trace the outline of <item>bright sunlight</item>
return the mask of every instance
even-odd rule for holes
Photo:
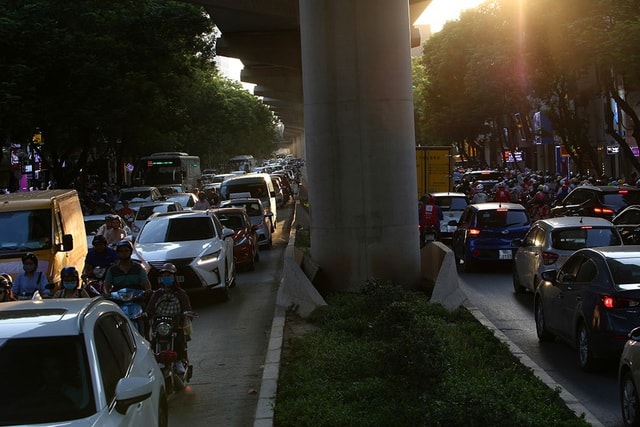
[[[432,33],[439,32],[447,21],[456,20],[459,18],[460,13],[464,10],[473,8],[484,2],[484,0],[432,0],[431,4],[427,7],[415,24],[417,25],[426,24],[430,24]]]

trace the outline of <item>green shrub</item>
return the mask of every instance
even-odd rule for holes
[[[586,422],[571,412],[560,398],[558,391],[551,390],[539,380],[510,353],[507,347],[463,309],[450,312],[439,305],[430,303],[422,294],[409,292],[392,284],[368,281],[360,294],[332,294],[327,297],[329,307],[316,319],[319,329],[301,338],[290,339],[290,350],[282,362],[275,411],[275,426],[545,426],[549,425],[586,426]]]

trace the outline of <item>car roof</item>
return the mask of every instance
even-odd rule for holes
[[[225,200],[221,201],[221,204],[245,204],[258,203],[262,204],[261,200],[257,198],[232,198],[234,199]]]
[[[541,223],[547,224],[552,228],[563,228],[581,226],[608,227],[616,227],[611,222],[604,218],[599,217],[577,216],[568,216],[564,217],[558,217],[543,219],[536,221],[536,224]]]
[[[144,191],[148,191],[153,189],[157,189],[157,187],[153,186],[141,186],[139,187],[126,187],[121,189],[120,192],[129,192]]]
[[[212,212],[217,213],[223,213],[242,214],[247,212],[244,208],[232,207],[220,207],[222,208],[217,208],[211,209]]]
[[[501,208],[505,209],[518,210],[527,210],[524,206],[520,204],[507,202],[488,202],[482,203],[471,204],[467,206],[472,207],[478,210],[493,210]]]
[[[84,315],[93,307],[112,303],[99,297],[91,299],[87,298],[67,299],[62,298],[18,301],[0,304],[0,339],[19,336],[24,338],[33,337],[60,336],[78,335],[82,331]]]
[[[466,198],[466,194],[465,193],[457,192],[435,192],[429,194],[437,198],[438,197],[459,197]]]
[[[605,246],[599,247],[583,248],[576,252],[590,251],[595,252],[607,258],[623,259],[636,258],[640,258],[640,245],[622,245],[618,246]]]
[[[572,191],[579,190],[588,190],[604,192],[609,193],[616,193],[620,191],[640,191],[640,189],[636,187],[626,186],[595,186],[583,185],[575,187]]]
[[[181,217],[198,216],[196,217],[205,216],[210,216],[209,211],[205,210],[182,210],[184,211],[161,212],[156,213],[152,218],[175,217]]]

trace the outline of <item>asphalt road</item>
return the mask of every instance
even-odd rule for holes
[[[263,368],[275,305],[276,293],[281,276],[284,252],[288,237],[288,230],[293,204],[289,203],[286,208],[278,211],[279,222],[274,237],[274,246],[269,250],[260,250],[260,260],[256,265],[255,271],[243,271],[238,273],[236,287],[232,288],[229,302],[222,302],[203,297],[192,297],[192,303],[199,316],[193,323],[194,332],[192,340],[189,344],[189,357],[194,366],[193,375],[187,389],[173,396],[169,402],[169,425],[195,427],[204,426],[246,427],[253,426]]]
[[[484,273],[459,273],[460,287],[467,296],[471,305],[477,307],[491,322],[553,378],[559,384],[574,396],[605,426],[623,426],[618,400],[617,375],[617,364],[614,362],[603,365],[602,369],[594,373],[585,373],[577,365],[578,352],[563,342],[539,343],[536,335],[533,308],[533,293],[515,294],[513,289],[511,268],[497,265],[488,265]]]

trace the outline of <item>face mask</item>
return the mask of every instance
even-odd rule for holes
[[[24,264],[23,267],[24,271],[27,272],[31,272],[35,271],[36,268],[35,265],[31,264]]]
[[[161,283],[165,286],[172,286],[174,283],[174,277],[161,277]]]
[[[77,285],[78,284],[74,281],[72,282],[63,282],[63,285],[65,289],[70,290],[76,289]]]

